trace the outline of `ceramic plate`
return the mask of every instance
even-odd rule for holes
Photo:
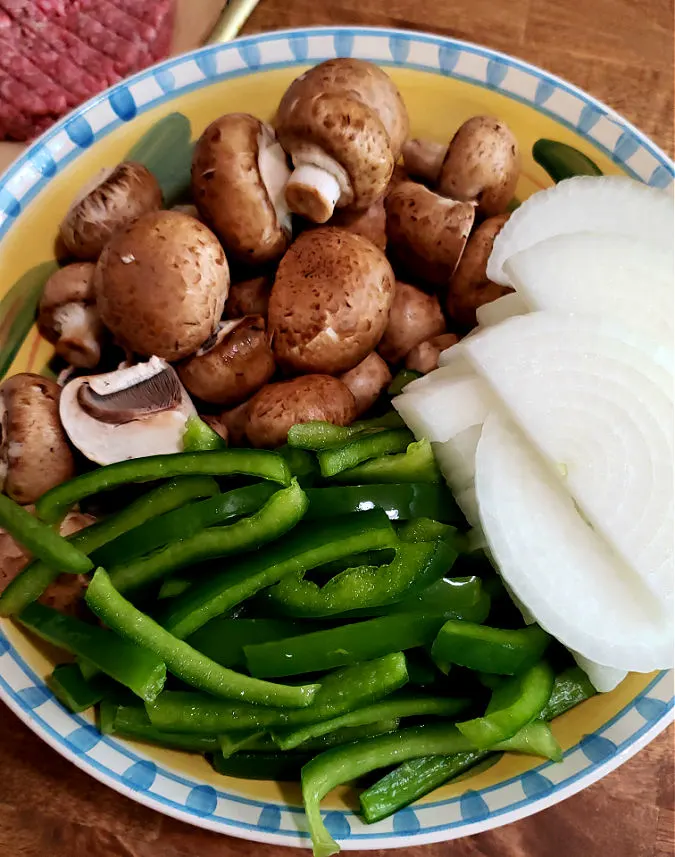
[[[247,111],[268,119],[289,82],[309,65],[332,57],[353,56],[383,64],[400,88],[409,110],[414,134],[446,141],[465,118],[484,112],[501,117],[514,129],[525,157],[517,195],[521,199],[552,182],[529,154],[533,143],[542,136],[571,144],[590,156],[605,173],[624,173],[662,189],[673,185],[673,165],[654,144],[622,118],[580,90],[528,64],[484,48],[431,35],[360,28],[302,30],[264,34],[174,58],[107,91],[52,128],[9,169],[0,182],[0,295],[0,370],[44,371],[51,353],[31,324],[42,284],[54,265],[53,242],[57,227],[77,189],[100,168],[122,160],[131,152],[158,172],[166,194],[176,198],[185,182],[191,144],[210,120],[228,111]],[[615,692],[592,699],[555,722],[554,730],[565,752],[562,764],[540,764],[527,758],[503,757],[494,767],[442,789],[381,823],[367,827],[355,813],[356,795],[347,788],[336,792],[325,803],[326,825],[345,849],[393,848],[456,838],[508,823],[551,805],[591,784],[629,758],[673,720],[673,679],[670,673],[630,676]],[[217,776],[203,759],[101,736],[87,717],[71,715],[55,701],[44,682],[51,660],[9,622],[0,625],[0,695],[25,723],[64,756],[101,781],[144,804],[188,822],[240,837],[282,845],[308,845],[298,787],[230,779]]]

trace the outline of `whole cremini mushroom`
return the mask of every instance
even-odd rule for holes
[[[105,245],[118,230],[131,224],[144,214],[162,208],[162,192],[154,175],[143,164],[132,162],[123,162],[111,170],[107,170],[95,177],[91,185],[85,188],[72,204],[60,226],[60,238],[67,251],[76,258],[86,260],[96,260]]]
[[[159,211],[144,216],[115,235],[105,248],[97,264],[94,281],[98,309],[103,322],[113,333],[121,345],[143,356],[157,356],[172,362],[195,352],[215,330],[221,317],[229,286],[229,269],[225,255],[215,235],[203,224],[191,217],[175,211]]]
[[[408,354],[405,361],[405,368],[422,374],[426,374],[438,368],[440,354],[457,343],[459,339],[457,335],[450,333],[445,333],[432,338],[416,345]]]
[[[378,352],[387,362],[393,365],[399,364],[415,346],[422,342],[445,332],[446,324],[438,298],[404,282],[397,281],[393,300],[390,310],[388,324],[378,346]]]
[[[386,215],[384,203],[383,195],[365,210],[337,209],[326,225],[339,227],[366,238],[384,252],[387,244],[386,227]]]
[[[352,368],[374,349],[386,327],[394,290],[394,276],[386,257],[372,243],[358,235],[336,228],[325,227],[306,231],[291,246],[279,265],[270,299],[268,313],[268,330],[277,362],[286,370],[297,373],[340,374]]]
[[[251,279],[231,284],[225,306],[225,317],[232,319],[237,319],[247,315],[258,315],[267,318],[269,300],[274,278],[266,276],[260,276]]]
[[[192,193],[203,220],[211,227],[222,243],[229,257],[245,264],[262,264],[280,258],[287,248],[291,233],[291,219],[284,192],[290,173],[285,153],[277,141],[273,129],[249,114],[235,113],[222,116],[207,127],[195,146],[192,165]]]
[[[239,319],[221,322],[217,333],[194,354],[178,366],[179,377],[190,393],[206,402],[225,405],[235,405],[248,398],[270,380],[275,370],[275,362],[266,336],[264,319],[260,316],[247,316]]]
[[[384,193],[408,132],[408,116],[399,91],[386,73],[371,63],[359,59],[339,58],[320,63],[294,80],[282,98],[276,118],[277,134],[282,145],[292,158],[294,170],[286,187],[286,199],[292,211],[318,223],[327,222],[336,206],[366,209]]]
[[[356,415],[359,416],[369,410],[375,403],[383,391],[388,387],[392,380],[392,376],[387,364],[376,352],[372,352],[356,366],[342,375],[340,379],[353,394],[356,405]]]
[[[485,220],[473,233],[468,241],[461,260],[449,284],[446,296],[446,310],[449,316],[460,324],[471,327],[476,324],[476,309],[514,290],[509,287],[500,285],[488,279],[486,271],[489,258],[495,238],[508,218],[509,214],[502,214]]]
[[[409,181],[398,184],[388,195],[386,201],[388,247],[392,257],[400,266],[417,279],[422,279],[435,286],[444,286],[452,275],[463,252],[475,218],[475,207],[473,203],[448,199],[437,194],[420,184]]]
[[[153,357],[149,362],[133,365],[104,374],[78,377],[66,384],[62,391],[59,412],[62,425],[71,441],[87,458],[99,464],[105,465],[128,459],[183,451],[183,436],[187,419],[197,413],[174,369],[163,360]]]
[[[35,374],[23,373],[10,377],[0,387],[0,490],[21,504],[32,503],[46,491],[71,478],[75,471],[74,459],[59,418],[59,402],[61,391],[55,382]]]
[[[321,420],[344,426],[352,422],[357,414],[354,396],[345,384],[335,377],[319,374],[313,374],[271,384],[262,388],[249,402],[246,410],[247,414],[246,435],[250,443],[255,447],[277,448],[286,442],[289,429],[295,424],[317,420]]]
[[[55,272],[46,282],[38,308],[38,327],[42,335],[55,346],[55,352],[71,365],[80,368],[94,368],[101,358],[101,346],[104,330],[96,305],[93,283],[95,265],[86,261],[68,265]]]

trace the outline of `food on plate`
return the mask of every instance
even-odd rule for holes
[[[446,332],[446,323],[437,297],[429,294],[410,284],[397,281],[389,313],[388,323],[378,345],[378,353],[390,364],[395,365],[403,361],[414,347],[427,340]]]
[[[438,368],[440,355],[459,341],[459,337],[452,333],[444,333],[422,342],[412,348],[406,357],[405,368],[410,371],[414,371],[424,375]]]
[[[392,380],[392,375],[387,364],[377,352],[373,351],[356,366],[340,376],[340,380],[344,383],[353,394],[356,405],[356,415],[359,416],[368,411],[376,402],[384,390],[388,387]]]
[[[337,209],[326,225],[339,227],[348,230],[369,240],[382,251],[386,250],[387,239],[386,230],[386,214],[384,200],[384,194],[364,210],[355,210],[347,208]]]
[[[236,319],[251,315],[267,318],[269,299],[273,283],[273,278],[266,276],[261,276],[233,283],[230,286],[224,312],[226,318]]]

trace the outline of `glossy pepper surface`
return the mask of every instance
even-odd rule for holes
[[[414,437],[408,429],[402,428],[381,431],[358,435],[343,445],[320,450],[317,454],[321,475],[325,478],[334,476],[365,461],[386,455],[405,452],[409,444],[414,441]]]
[[[366,511],[376,508],[383,509],[391,521],[402,521],[414,518],[427,518],[446,523],[462,523],[463,518],[451,494],[445,486],[439,483],[417,483],[411,482],[398,484],[380,484],[320,487],[307,489],[309,508],[304,520],[313,520],[331,518],[340,515]]]
[[[332,477],[334,481],[352,484],[380,483],[429,482],[441,482],[442,478],[434,457],[430,443],[426,440],[421,440],[410,444],[406,451],[398,454],[386,455],[367,461],[352,468],[344,470]]]
[[[440,630],[432,648],[432,656],[436,662],[455,664],[477,671],[507,675],[512,675],[522,672],[540,660],[550,642],[550,636],[536,625],[514,630],[504,630],[464,621],[449,620]]]

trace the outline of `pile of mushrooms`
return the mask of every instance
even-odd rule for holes
[[[520,169],[517,143],[505,123],[490,116],[470,117],[447,143],[410,139],[407,110],[391,78],[373,63],[338,58],[309,69],[290,84],[271,124],[243,112],[220,116],[205,129],[194,147],[190,199],[167,211],[156,179],[143,165],[126,162],[96,177],[65,212],[58,237],[66,262],[47,282],[39,308],[38,326],[66,367],[64,387],[33,375],[17,375],[0,386],[0,487],[25,505],[75,472],[74,448],[99,465],[151,454],[181,451],[186,419],[197,412],[230,443],[277,448],[293,423],[323,418],[344,426],[373,407],[399,368],[428,372],[437,366],[439,354],[476,324],[475,309],[506,291],[486,277],[486,263],[496,234],[507,219]]]

